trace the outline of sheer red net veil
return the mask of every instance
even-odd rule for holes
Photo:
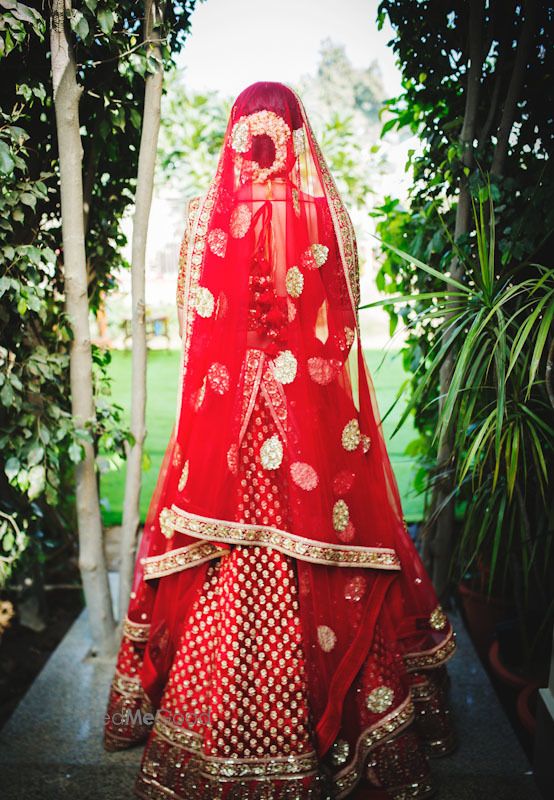
[[[405,526],[396,482],[383,439],[373,385],[363,357],[358,316],[359,290],[357,251],[353,226],[296,93],[280,83],[261,82],[242,91],[232,108],[216,173],[207,193],[193,205],[181,255],[184,320],[180,381],[175,422],[141,540],[125,631],[132,641],[143,641],[144,650],[137,668],[142,691],[155,709],[159,704],[181,637],[183,622],[202,589],[210,563],[225,558],[236,544],[271,549],[294,558],[304,654],[317,757],[331,766],[336,796],[345,796],[363,772],[363,760],[373,748],[414,721],[414,676],[424,676],[442,666],[455,650],[455,636]],[[258,467],[270,477],[271,493],[279,497],[278,514],[264,513],[265,496],[258,497],[258,512],[252,512],[245,433],[256,413],[255,398],[262,393],[269,421],[260,425]],[[390,681],[375,672],[361,688],[360,675],[379,645],[391,653]],[[346,758],[336,757],[337,742],[345,743]]]

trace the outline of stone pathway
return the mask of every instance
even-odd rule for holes
[[[108,690],[115,662],[91,657],[86,609],[76,621],[6,725],[0,732],[0,797],[8,800],[133,800],[132,788],[143,748],[108,754],[102,748],[102,730]],[[448,612],[457,634],[458,650],[450,664],[452,707],[460,734],[460,746],[452,756],[431,761],[439,787],[438,800],[542,800],[533,780],[531,767],[522,750],[497,699],[493,688],[473,648],[458,613]]]

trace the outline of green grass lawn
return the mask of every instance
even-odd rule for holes
[[[141,499],[141,518],[144,520],[155,485],[163,456],[175,417],[179,364],[179,353],[175,351],[149,351],[148,358],[147,408],[146,415],[147,432],[146,449],[151,461],[149,469],[144,472]],[[390,435],[401,413],[400,403],[385,421],[384,428],[388,449],[400,489],[405,517],[409,521],[420,519],[423,502],[414,492],[412,486],[416,467],[412,459],[403,454],[406,446],[415,435],[410,421],[390,440]],[[405,376],[402,367],[400,353],[391,350],[384,360],[382,351],[370,350],[365,355],[375,386],[380,411],[383,416],[392,403]],[[104,474],[101,479],[101,496],[104,522],[107,526],[121,523],[125,475],[124,468]],[[131,354],[127,351],[113,351],[110,371],[113,381],[113,400],[128,410],[130,405],[131,367]]]

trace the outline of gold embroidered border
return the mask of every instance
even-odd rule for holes
[[[214,519],[193,514],[174,505],[170,508],[166,507],[160,512],[160,527],[168,532],[172,530],[197,538],[208,540],[207,545],[212,540],[233,544],[269,546],[285,554],[313,563],[332,565],[397,570],[401,569],[400,559],[393,549],[360,547],[327,543],[317,543],[278,528]],[[172,570],[169,561],[186,555],[191,546],[170,551],[164,555],[143,559],[146,573],[150,564],[156,564],[156,570],[163,569],[166,574],[180,568],[176,562]]]
[[[141,559],[144,569],[144,580],[149,580],[165,576],[194,566],[227,553],[227,549],[219,547],[211,542],[198,542],[193,544],[155,556],[146,557]]]
[[[177,726],[176,724],[165,718],[164,714],[158,711],[155,718],[154,729],[158,735],[167,740],[170,744],[182,747],[196,754],[200,754],[202,749],[202,738],[199,734]]]
[[[138,697],[143,694],[143,690],[140,679],[139,677],[132,677],[124,675],[115,669],[111,687],[117,692],[127,697]]]
[[[135,622],[126,617],[123,624],[122,635],[133,642],[143,643],[148,641],[149,633],[151,627],[149,623],[144,624]]]
[[[412,699],[409,695],[405,700],[390,713],[364,731],[358,739],[355,750],[355,754],[351,764],[336,774],[333,779],[335,787],[337,800],[347,796],[363,775],[364,767],[369,752],[386,739],[390,738],[413,722],[415,718],[415,707]]]
[[[158,712],[154,725],[154,731],[172,745],[183,748],[199,757],[200,761],[199,765],[201,773],[210,779],[225,780],[276,778],[304,777],[316,773],[318,766],[317,756],[314,751],[304,754],[293,754],[281,757],[270,757],[258,759],[248,758],[232,758],[209,756],[203,755],[201,751],[202,739],[200,735],[194,732],[178,726]]]
[[[456,635],[451,627],[449,633],[445,640],[435,647],[429,650],[405,654],[404,659],[407,671],[412,671],[420,669],[425,669],[434,668],[448,661],[453,655],[457,648],[457,644],[455,639]]]

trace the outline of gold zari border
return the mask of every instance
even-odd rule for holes
[[[211,542],[198,542],[186,547],[173,550],[162,554],[141,559],[144,570],[144,580],[150,580],[169,575],[197,565],[211,559],[225,554],[228,550],[219,547]]]
[[[149,637],[150,627],[151,627],[149,623],[144,624],[135,622],[126,617],[123,624],[122,635],[129,640],[140,643],[147,642]]]
[[[207,546],[215,548],[211,540],[232,544],[269,546],[283,553],[311,563],[348,567],[352,566],[370,568],[397,570],[401,569],[400,559],[393,549],[348,546],[321,542],[317,543],[278,528],[207,518],[190,513],[173,505],[162,510],[159,517],[160,527],[165,536],[171,537],[174,531],[193,537],[204,539]],[[170,569],[171,560],[186,556],[191,547],[179,548],[162,555],[143,559],[145,567],[145,577],[155,577],[163,571],[163,575],[190,565],[184,562],[181,567],[175,562],[175,569]]]
[[[434,668],[447,661],[452,657],[457,648],[456,635],[452,627],[446,639],[434,648],[429,650],[413,653],[408,653],[404,655],[404,662],[408,671]]]
[[[354,759],[350,764],[333,777],[337,800],[347,796],[363,775],[364,767],[369,752],[383,741],[395,735],[414,721],[415,717],[415,707],[412,699],[409,695],[400,705],[374,725],[364,731],[359,738],[356,747]]]
[[[244,759],[208,756],[201,753],[201,737],[194,732],[178,726],[158,713],[154,726],[155,732],[172,745],[186,749],[197,757],[199,761],[200,772],[207,777],[218,781],[273,778],[282,779],[294,777],[302,777],[315,774],[318,768],[318,762],[315,750],[304,754],[292,754],[287,756],[256,759],[248,758]]]

